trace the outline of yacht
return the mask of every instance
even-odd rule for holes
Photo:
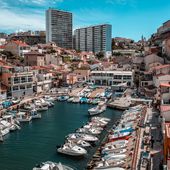
[[[30,116],[28,112],[18,112],[16,115],[16,119],[20,122],[30,122],[32,120],[32,116]]]
[[[64,145],[57,149],[58,152],[64,154],[74,156],[82,156],[87,154],[87,151],[83,148],[71,143],[65,143]]]
[[[85,141],[92,142],[98,141],[98,138],[94,136],[85,134],[78,133],[74,133],[69,135],[68,134],[68,139],[80,139]]]
[[[37,165],[35,165],[37,166],[32,169],[35,170],[74,170],[74,169],[68,166],[64,165],[60,163],[56,163],[48,161]]]
[[[101,134],[101,131],[98,130],[94,128],[78,128],[80,129],[76,130],[76,132],[81,133],[83,133],[95,135]]]
[[[73,140],[69,140],[67,141],[71,143],[72,141],[72,143],[84,148],[85,147],[90,147],[91,145],[89,142],[81,140],[77,139],[79,140],[74,139],[76,140],[72,139]]]
[[[97,106],[97,107],[92,108],[88,110],[89,115],[91,115],[91,116],[99,114],[105,111],[106,110],[106,106],[105,102],[100,102]]]

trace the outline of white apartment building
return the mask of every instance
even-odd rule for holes
[[[91,74],[90,78],[91,82],[95,84],[96,85],[109,86],[127,82],[127,85],[131,87],[134,85],[134,81],[133,83],[134,77],[134,72],[132,71],[120,71],[115,70],[111,71],[92,71]]]
[[[75,49],[77,50],[91,52],[97,53],[100,52],[105,52],[105,54],[108,54],[108,52],[111,52],[112,34],[112,26],[108,24],[104,24],[102,25],[90,26],[88,27],[77,29],[74,31],[75,43]]]

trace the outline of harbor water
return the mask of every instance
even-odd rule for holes
[[[86,169],[87,164],[92,157],[98,147],[95,147],[88,149],[88,153],[85,157],[80,159],[69,156],[63,155],[56,152],[56,146],[63,144],[66,136],[70,133],[74,133],[76,129],[80,127],[85,124],[89,120],[88,111],[89,108],[94,107],[94,105],[82,104],[75,104],[63,102],[56,102],[54,107],[49,109],[48,111],[42,112],[42,119],[34,120],[29,123],[23,123],[21,126],[21,130],[8,134],[5,138],[3,143],[0,143],[0,170],[31,170],[37,164],[41,162],[48,161],[60,162],[64,164],[69,165],[74,168],[78,170],[82,170]],[[101,115],[112,119],[112,124],[118,120],[121,116],[122,112],[107,108],[108,109]],[[100,137],[100,141],[103,139],[107,132],[105,130]]]

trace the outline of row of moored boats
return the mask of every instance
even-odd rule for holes
[[[54,101],[58,99],[50,96],[44,96],[44,97],[37,99],[33,100],[33,101],[23,105],[21,108],[14,110],[7,110],[3,116],[1,116],[0,121],[0,140],[2,141],[4,140],[4,136],[11,132],[21,129],[20,124],[20,123],[25,122],[29,122],[34,119],[40,119],[41,117],[41,111],[45,111],[49,109],[50,107],[54,106]]]
[[[57,147],[57,151],[60,153],[73,156],[83,156],[87,154],[87,148],[92,146],[99,140],[97,136],[101,134],[105,127],[108,123],[110,120],[110,119],[102,117],[93,117],[87,124],[76,130],[76,132],[68,135],[66,138],[65,144],[61,146]]]
[[[93,157],[92,161],[88,164],[88,168],[90,169],[99,170],[111,170],[118,169],[123,170],[129,168],[131,169],[134,152],[135,148],[136,138],[137,133],[136,129],[142,119],[144,119],[143,112],[144,106],[140,105],[137,105],[137,106],[129,108],[129,109],[125,111],[117,125],[114,125],[110,131],[108,136],[106,142],[102,144],[102,146],[98,149],[96,153]]]

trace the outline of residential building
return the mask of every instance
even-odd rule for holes
[[[29,52],[30,52],[30,46],[28,45],[24,42],[17,40],[11,40],[13,41],[9,41],[5,46],[5,50],[11,52],[13,55],[23,57],[24,55],[25,54]]]
[[[74,73],[78,75],[81,76],[83,82],[84,81],[88,81],[90,76],[90,70],[76,69],[78,70],[74,70],[73,74]],[[80,78],[79,77],[79,79],[80,79]]]
[[[166,169],[169,170],[170,168],[170,124],[169,122],[167,123],[163,123],[163,127],[164,131],[163,136],[163,149],[164,153],[163,151],[164,157],[163,155],[164,161],[164,165],[166,165]]]
[[[58,10],[49,8],[46,12],[46,42],[55,42],[57,46],[68,49],[71,49],[72,47],[72,13]]]
[[[56,65],[60,65],[63,64],[63,61],[61,56],[60,55],[50,54],[46,54],[45,57],[45,64],[48,65],[52,64]]]
[[[24,62],[25,66],[44,66],[45,64],[45,55],[40,53],[36,51],[33,51],[26,53],[24,57]]]
[[[7,99],[7,90],[6,86],[5,86],[0,83],[0,102],[6,99]]]
[[[158,63],[164,64],[164,59],[160,57],[155,54],[150,54],[152,55],[148,55],[144,57],[145,69],[145,70],[149,70],[151,68],[149,66],[151,65],[149,64]]]
[[[52,77],[53,77],[52,73],[48,72],[45,68],[39,67],[35,68],[32,69],[34,70],[32,70],[34,74],[33,79],[34,81],[33,88],[36,93],[48,92],[51,89],[52,85]]]
[[[112,71],[93,71],[91,72],[90,81],[97,85],[109,86],[118,84],[123,83],[127,83],[127,85],[132,87],[134,84],[133,79],[134,81],[134,72],[132,71],[120,71],[114,70]]]
[[[113,51],[111,50],[112,32],[112,26],[108,24],[102,24],[104,25],[99,25],[93,26],[77,29],[74,31],[75,41],[75,49],[80,51],[95,52],[93,53],[103,52],[107,53]]]
[[[7,95],[13,97],[19,97],[17,98],[24,96],[28,96],[33,94],[33,72],[29,70],[31,69],[28,67],[19,67],[5,66],[1,66],[1,73],[0,80],[1,78],[1,83],[7,87]]]

